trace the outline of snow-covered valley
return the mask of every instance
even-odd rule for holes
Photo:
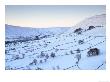
[[[82,21],[73,27],[50,28],[42,29],[44,28],[39,29],[33,28],[26,28],[15,26],[9,25],[5,25],[6,32],[5,51],[5,69],[8,70],[105,70],[106,68],[106,15],[104,14],[100,15],[97,15],[86,19]]]

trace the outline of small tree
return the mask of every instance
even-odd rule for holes
[[[74,57],[77,59],[76,64],[78,64],[80,59],[81,59],[81,55],[79,47],[76,51],[77,55]]]
[[[47,60],[49,57],[49,55],[47,54],[45,56]]]
[[[88,30],[90,30],[96,27],[94,26],[89,26]]]
[[[84,40],[79,40],[78,43],[80,45],[84,43]]]
[[[56,52],[60,49],[58,49],[56,47],[55,52]]]
[[[14,60],[20,59],[19,55],[15,55],[14,59],[16,59]]]
[[[69,55],[66,51],[65,55]]]
[[[42,59],[41,61],[40,59],[40,63],[43,63]]]
[[[35,40],[40,40],[39,36],[35,36]]]
[[[81,28],[79,28],[75,30],[74,33],[81,34],[83,29]]]
[[[44,59],[45,62],[47,62],[47,59]]]
[[[78,54],[76,55],[77,61],[76,63],[78,64],[80,59],[81,59],[81,54]]]
[[[50,56],[54,58],[55,57],[55,53],[52,52]]]
[[[69,52],[72,54],[74,54],[72,50]]]
[[[46,54],[42,51],[40,55],[42,57],[46,56],[44,55]]]
[[[36,70],[44,70],[41,68],[37,67]]]
[[[78,53],[80,53],[80,49],[79,48],[75,51]]]
[[[91,49],[87,52],[88,56],[87,54],[88,57],[92,56],[96,56],[99,55],[99,49],[97,48],[93,48]]]
[[[32,64],[36,65],[37,64],[37,60],[35,59],[28,65],[34,65]]]
[[[37,59],[34,59],[33,62],[34,65],[38,64],[37,63]]]

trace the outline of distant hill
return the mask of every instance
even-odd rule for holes
[[[56,36],[63,33],[63,32],[67,31],[70,27],[61,27],[47,28],[39,28],[25,27],[15,26],[6,24],[5,27],[5,28],[6,41],[9,40],[14,40],[16,38],[17,39],[19,37],[32,37],[37,36],[42,37],[46,35],[50,37],[52,36]]]

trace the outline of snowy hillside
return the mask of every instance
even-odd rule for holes
[[[13,26],[9,26],[9,28],[6,27],[6,37],[9,38],[7,37],[11,38],[11,40],[7,39],[9,40],[6,39],[5,44],[5,69],[8,70],[102,70],[106,69],[106,15],[105,14],[99,15],[98,15],[88,18],[71,28],[66,28],[62,30],[57,28],[59,30],[58,32],[55,27],[51,32],[55,35],[47,38],[39,39],[22,40],[18,41],[20,39],[15,40],[14,38],[13,40],[13,35],[16,38],[14,35],[20,36],[24,36],[30,35],[35,36],[38,31],[39,30],[28,30],[27,32],[27,28],[19,31],[17,30],[16,29],[21,29],[23,28],[13,28]],[[39,34],[46,34],[46,32],[51,35],[50,31],[50,29],[46,29],[45,32],[41,30]],[[16,31],[13,32],[9,30],[11,29],[11,30],[15,29],[16,30]],[[25,33],[23,35],[19,35],[23,33]],[[22,33],[18,33],[21,31]]]

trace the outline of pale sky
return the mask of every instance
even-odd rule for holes
[[[92,6],[88,5],[84,6],[85,5],[80,6],[82,5],[72,5],[66,6],[66,5],[61,6],[60,4],[60,6],[56,5],[52,6],[53,5],[48,6],[50,5],[45,6],[47,5],[7,5],[5,6],[6,24],[18,26],[29,27],[43,28],[44,26],[44,28],[51,27],[69,27],[73,26],[82,20],[89,17],[96,15],[105,14],[106,12],[106,6],[102,5],[90,5]]]

